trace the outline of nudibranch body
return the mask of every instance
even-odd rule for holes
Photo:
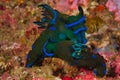
[[[37,40],[33,43],[32,48],[32,50],[28,53],[27,58],[26,67],[31,67],[35,65],[40,65],[42,62],[44,58],[49,57],[56,57],[61,59],[67,62],[71,65],[76,66],[79,68],[83,68],[82,67],[94,70],[94,72],[97,76],[101,76],[101,77],[105,75],[106,73],[106,66],[105,61],[103,57],[97,54],[94,54],[90,51],[89,51],[87,46],[86,45],[87,40],[85,36],[85,33],[87,29],[85,26],[85,17],[83,14],[82,8],[80,7],[78,7],[79,11],[79,14],[75,16],[71,16],[64,14],[62,14],[57,11],[53,9],[49,6],[45,4],[46,5],[41,5],[38,7],[42,7],[46,10],[42,12],[44,16],[40,21],[33,22],[38,25],[39,25],[40,28],[45,28],[45,29],[40,35]],[[47,27],[46,25],[47,22]]]

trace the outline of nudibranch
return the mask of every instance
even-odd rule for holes
[[[38,25],[39,25],[39,28],[43,28],[46,30],[44,30],[33,44],[32,46],[32,50],[28,53],[27,58],[26,67],[39,66],[40,66],[45,57],[54,57],[59,58],[67,62],[68,62],[68,64],[81,68],[83,67],[88,69],[92,69],[96,75],[101,77],[105,75],[106,73],[106,66],[104,58],[98,54],[93,54],[86,45],[87,40],[85,36],[85,33],[87,29],[85,25],[85,23],[86,17],[85,17],[82,9],[79,5],[79,8],[78,6],[79,14],[74,16],[73,15],[71,16],[64,14],[61,13],[56,10],[45,4],[40,5],[38,6],[41,7],[44,9],[43,14],[44,17],[39,21],[33,22]]]

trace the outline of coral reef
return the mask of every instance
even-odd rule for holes
[[[12,80],[40,80],[72,80],[83,80],[87,79],[92,80],[118,80],[120,79],[120,75],[119,71],[120,67],[119,63],[120,53],[120,25],[119,20],[120,22],[119,15],[119,0],[66,0],[66,2],[63,2],[63,0],[0,0],[0,80],[7,80],[5,79]],[[94,75],[93,71],[89,70],[85,68],[79,70],[72,66],[69,66],[69,64],[63,60],[59,58],[45,58],[43,61],[42,66],[38,67],[33,66],[32,68],[25,68],[26,59],[26,55],[31,49],[31,47],[34,42],[44,30],[45,29],[38,28],[38,26],[32,23],[35,21],[38,21],[42,19],[43,15],[42,14],[42,9],[37,7],[40,4],[49,4],[50,6],[63,14],[76,15],[78,14],[77,6],[80,5],[83,9],[86,17],[86,21],[85,22],[87,26],[88,30],[85,34],[88,40],[87,44],[86,44],[94,54],[98,54],[104,57],[106,63],[107,75],[101,78]],[[85,1],[85,5],[80,3],[80,4],[75,2],[79,1],[77,2]],[[71,1],[70,4],[67,2]],[[60,4],[63,3],[65,4]],[[63,5],[66,4],[65,6]],[[47,60],[48,62],[45,61]]]
[[[61,0],[52,0],[50,1],[51,0],[47,1],[51,4],[50,5],[54,7],[54,9],[55,9],[61,12],[62,13],[69,14],[69,15],[73,14],[74,11],[77,10],[79,5],[87,6],[89,2],[89,0],[65,0],[67,1]]]
[[[120,3],[119,5],[120,1],[120,0],[108,0],[106,4],[106,6],[110,12],[114,12],[115,14],[114,13],[115,17],[115,20],[119,22],[120,22]]]

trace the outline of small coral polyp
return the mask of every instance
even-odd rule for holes
[[[79,8],[78,6],[79,14],[75,16],[71,16],[64,14],[61,13],[56,10],[45,4],[40,5],[38,6],[44,8],[43,15],[44,16],[41,21],[39,21],[33,22],[38,25],[39,25],[39,28],[43,28],[45,29],[40,35],[37,40],[33,43],[32,48],[32,50],[28,53],[27,58],[26,67],[38,66],[42,65],[42,60],[43,62],[44,58],[49,57],[59,58],[65,61],[70,65],[76,66],[76,67],[80,68],[84,68],[91,69],[94,71],[95,75],[102,77],[106,74],[106,66],[104,58],[98,54],[93,54],[89,49],[86,44],[87,40],[85,36],[85,33],[87,29],[85,25],[85,21],[86,17],[85,17],[82,9],[79,5]],[[47,23],[47,27],[46,25]]]

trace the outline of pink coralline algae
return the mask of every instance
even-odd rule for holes
[[[6,72],[2,74],[1,79],[4,80],[8,80],[6,79],[10,76],[8,72]]]
[[[112,52],[99,52],[99,54],[105,58],[107,60],[108,60],[116,53]]]
[[[115,14],[115,20],[119,22],[120,22],[120,0],[108,0],[106,4],[106,6],[110,12],[114,12]]]
[[[117,56],[115,60],[112,64],[112,66],[116,66],[115,71],[119,76],[120,74],[120,56]]]
[[[11,15],[12,13],[10,9],[5,9],[7,10],[4,10],[2,14],[0,16],[0,27],[7,25],[8,26],[14,29],[16,26],[16,19]]]
[[[67,76],[62,78],[62,80],[97,80],[95,77],[95,76],[92,71],[84,70],[86,69],[81,68],[78,75],[75,77],[74,78],[68,77]]]
[[[5,7],[2,5],[0,5],[0,10],[5,10]]]
[[[61,12],[65,12],[64,13],[66,12],[66,14],[71,14],[69,13],[75,10],[77,10],[77,8],[79,5],[83,6],[87,6],[89,1],[90,0],[59,0],[51,1],[52,0],[49,1],[50,5],[51,5],[57,10]]]
[[[96,79],[93,73],[90,71],[84,69],[80,69],[80,73],[76,76],[74,80],[96,80]]]

